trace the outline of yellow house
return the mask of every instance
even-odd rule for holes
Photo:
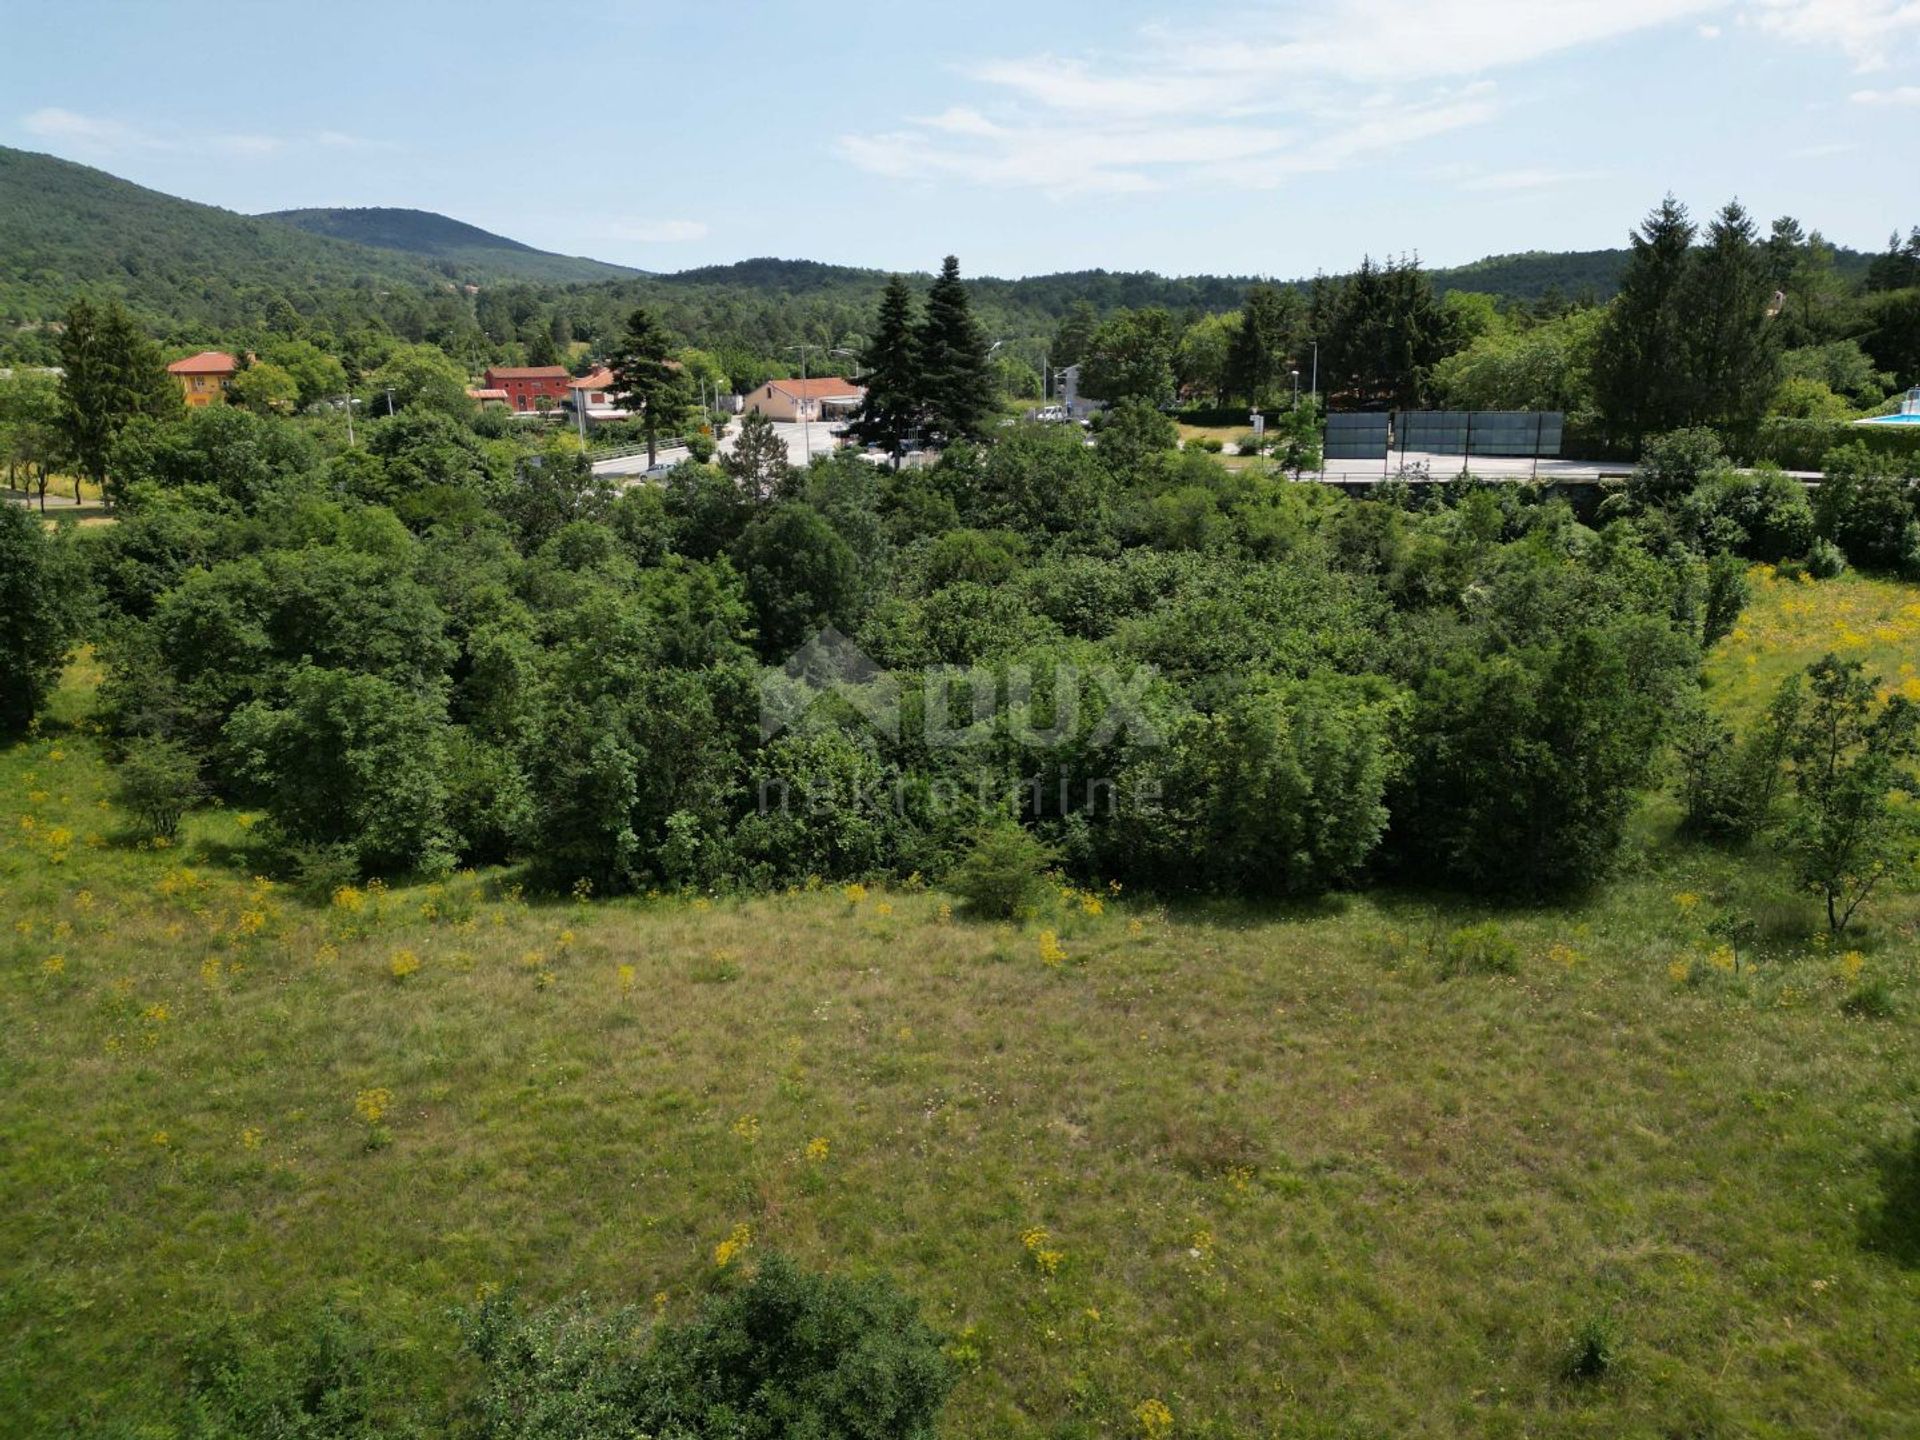
[[[190,407],[202,407],[222,400],[237,370],[236,358],[224,352],[206,351],[172,363],[167,368],[182,384],[186,404]]]

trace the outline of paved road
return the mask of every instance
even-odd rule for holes
[[[816,422],[809,427],[787,422],[775,422],[774,431],[786,442],[790,462],[796,466],[804,465],[808,457],[807,443],[810,437],[812,455],[830,454],[840,441],[825,422]],[[643,475],[647,468],[647,456],[642,454],[597,462],[592,467],[597,475],[631,478]],[[671,466],[690,458],[684,446],[660,449],[656,463]],[[735,416],[718,446],[720,453],[729,453],[738,439],[740,418]]]

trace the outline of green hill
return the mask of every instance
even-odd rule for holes
[[[444,288],[448,280],[418,259],[313,235],[288,226],[169,196],[95,169],[46,155],[0,147],[0,322],[13,331],[57,317],[81,288],[118,292],[143,316],[179,327],[218,328],[254,308],[261,290],[295,294],[391,284],[417,289]]]
[[[368,208],[312,208],[274,212],[257,217],[315,234],[384,250],[403,252],[456,268],[464,276],[519,279],[552,283],[588,283],[640,275],[640,270],[582,257],[565,256],[541,250],[437,213],[413,209],[372,207]]]

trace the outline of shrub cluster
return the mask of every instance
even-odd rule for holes
[[[621,494],[599,482],[567,440],[490,435],[420,410],[368,423],[359,449],[302,422],[220,408],[128,427],[121,453],[122,519],[87,546],[101,606],[102,717],[137,760],[126,791],[160,827],[195,784],[267,812],[259,833],[289,871],[433,872],[458,863],[529,861],[558,887],[763,885],[949,870],[987,835],[964,874],[984,910],[1018,910],[1006,825],[1070,870],[1169,891],[1305,896],[1393,868],[1487,891],[1538,891],[1585,883],[1605,869],[1699,657],[1744,601],[1737,564],[1708,560],[1730,526],[1778,551],[1810,531],[1777,484],[1720,491],[1670,476],[1599,531],[1524,487],[1389,487],[1365,502],[1179,449],[1163,416],[1119,413],[1091,447],[1065,428],[1013,426],[989,446],[953,445],[931,469],[896,472],[845,451],[761,490],[700,464]]]

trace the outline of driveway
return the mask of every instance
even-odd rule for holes
[[[832,433],[826,422],[815,422],[810,427],[795,423],[775,421],[773,428],[786,444],[790,464],[803,468],[809,458],[808,443],[810,437],[812,455],[829,454],[837,447],[840,437]],[[629,479],[643,475],[647,468],[647,456],[643,454],[600,461],[593,465],[594,474]],[[657,463],[671,467],[690,458],[685,446],[663,448],[658,452]],[[717,447],[721,454],[730,453],[738,438],[741,417],[735,416]]]

